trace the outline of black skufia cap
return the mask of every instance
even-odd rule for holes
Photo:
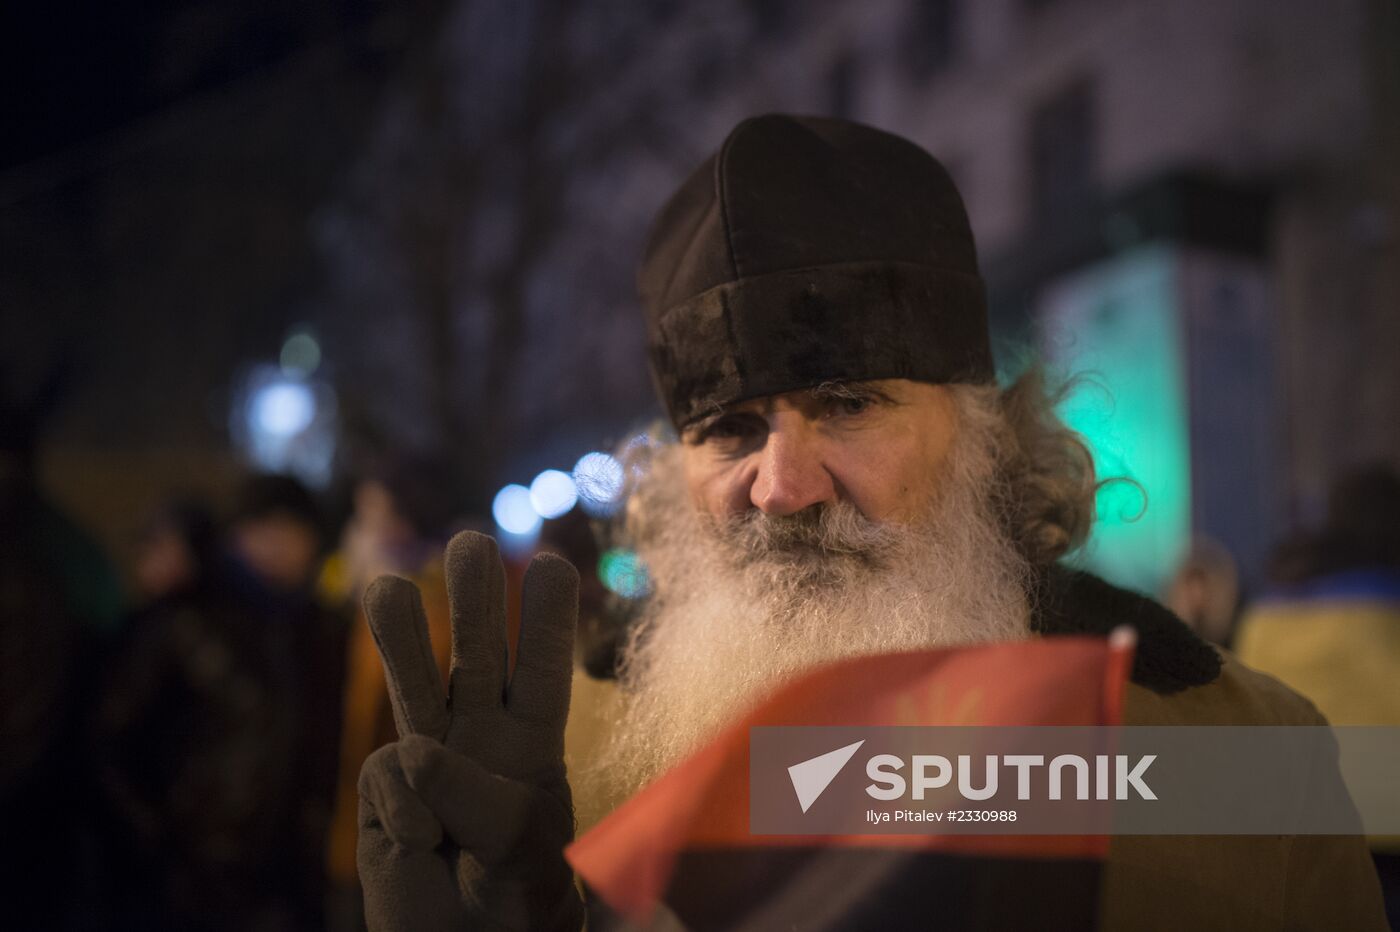
[[[987,327],[985,289],[978,273],[974,243],[961,198],[943,165],[906,139],[864,125],[836,119],[767,115],[746,119],[689,178],[658,214],[637,280],[647,315],[649,355],[658,390],[676,427],[736,402],[835,381],[901,378],[937,383],[993,381],[994,370]]]

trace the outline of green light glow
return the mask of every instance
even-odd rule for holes
[[[1138,483],[1113,482],[1102,488],[1097,498],[1098,514],[1090,542],[1074,561],[1119,584],[1149,592],[1157,591],[1172,571],[1189,541],[1191,504],[1189,439],[1176,281],[1176,254],[1167,247],[1150,247],[1129,253],[1081,272],[1055,286],[1042,305],[1042,337],[1052,363],[1062,372],[1083,374],[1093,381],[1078,387],[1061,405],[1060,414],[1092,446],[1099,479],[1130,478]]]
[[[645,566],[637,555],[632,551],[620,548],[614,548],[607,551],[601,556],[598,566],[598,575],[605,588],[625,598],[638,598],[646,595],[650,589],[650,580]]]

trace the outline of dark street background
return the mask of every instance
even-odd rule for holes
[[[615,440],[653,411],[631,281],[647,222],[668,191],[744,115],[773,109],[850,115],[913,137],[947,162],[967,195],[1002,343],[1058,351],[1044,321],[1075,334],[1084,315],[1054,302],[1099,275],[1076,305],[1137,303],[1113,282],[1156,246],[1170,251],[1161,322],[1180,344],[1151,363],[1168,374],[1176,410],[1140,412],[1139,435],[1167,420],[1176,463],[1123,462],[1161,499],[1166,542],[1150,548],[1152,562],[1168,562],[1193,533],[1223,540],[1255,580],[1271,539],[1319,513],[1328,481],[1353,463],[1400,458],[1397,218],[1400,107],[1395,6],[1379,0],[1332,4],[1244,2],[1158,5],[1112,0],[648,3],[420,3],[12,5],[5,14],[6,112],[0,155],[0,298],[5,398],[21,403],[57,371],[63,388],[42,433],[44,483],[124,561],[137,514],[172,486],[217,492],[250,460],[237,406],[295,333],[312,334],[321,353],[315,380],[334,391],[333,450],[303,455],[300,468],[323,486],[342,472],[347,451],[368,446],[422,449],[451,460],[461,507],[483,514],[495,490]],[[1134,355],[1131,341],[1108,348],[1107,371]],[[1144,587],[1162,580],[1140,566],[1118,573]]]
[[[649,223],[665,199],[743,117],[773,110],[854,118],[911,138],[943,160],[963,193],[976,235],[1002,377],[1040,360],[1054,376],[1087,375],[1059,411],[1092,445],[1103,486],[1093,538],[1077,560],[1113,582],[1155,595],[1204,636],[1296,687],[1337,723],[1394,723],[1400,563],[1400,9],[1392,0],[692,0],[442,0],[61,2],[0,7],[0,817],[14,841],[0,858],[6,928],[358,929],[356,780],[367,754],[395,737],[384,678],[359,598],[376,575],[393,571],[420,584],[441,667],[449,641],[440,551],[451,532],[470,527],[500,538],[513,607],[528,553],[552,548],[581,569],[580,666],[605,673],[648,576],[635,554],[599,533],[622,493],[617,453],[661,414],[653,397],[633,279]],[[1378,852],[1395,910],[1400,860]]]

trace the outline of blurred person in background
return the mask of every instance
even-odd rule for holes
[[[14,398],[8,390],[0,397],[0,819],[8,839],[0,858],[0,894],[6,910],[5,923],[18,928],[82,928],[99,908],[94,876],[90,772],[81,737],[84,691],[114,635],[120,616],[121,596],[114,568],[89,535],[49,501],[39,484],[37,463],[43,428],[64,393],[62,370],[54,370],[31,396]]]
[[[1400,472],[1379,462],[1355,469],[1342,476],[1329,491],[1326,517],[1320,527],[1296,533],[1277,548],[1270,565],[1270,588],[1252,605],[1242,621],[1236,647],[1242,662],[1276,677],[1312,700],[1334,725],[1400,725]],[[1387,901],[1388,919],[1400,929],[1400,838],[1375,838],[1371,843]]]
[[[259,595],[294,612],[314,597],[314,585],[320,568],[325,533],[321,511],[310,491],[294,477],[282,475],[262,475],[249,478],[238,491],[226,534],[230,555]]]
[[[147,521],[138,536],[135,558],[135,594],[138,605],[144,605],[195,589],[216,558],[218,546],[216,524],[211,511],[204,503],[187,498],[173,499],[159,507]]]
[[[1276,676],[1311,699],[1334,724],[1400,724],[1400,542],[1400,475],[1389,466],[1375,465],[1351,471],[1339,479],[1329,492],[1326,518],[1320,528],[1300,531],[1277,547],[1269,572],[1270,587],[1250,608],[1241,622],[1237,643],[1239,657],[1253,667]]]
[[[1238,569],[1234,558],[1221,544],[1208,538],[1198,538],[1194,542],[1167,587],[1163,601],[1180,619],[1206,640],[1222,646],[1230,645],[1241,604]]]
[[[321,858],[331,829],[337,782],[337,764],[342,732],[341,696],[346,683],[346,645],[350,632],[350,615],[345,605],[329,598],[320,586],[327,540],[327,519],[312,493],[298,480],[285,474],[250,477],[238,492],[227,532],[228,547],[237,572],[250,574],[254,582],[246,592],[274,622],[273,637],[285,641],[296,699],[297,757],[298,782],[294,790],[297,812],[298,866],[318,923],[323,915],[327,884]]]
[[[439,671],[446,677],[450,634],[441,558],[453,513],[452,477],[441,463],[425,455],[382,455],[352,487],[352,512],[341,534],[339,549],[327,559],[320,581],[321,596],[353,616],[345,644],[345,670],[336,784],[325,858],[330,887],[329,922],[334,930],[363,927],[355,855],[357,842],[358,774],[365,759],[377,748],[395,739],[395,727],[384,675],[373,639],[359,604],[365,585],[382,574],[394,574],[414,581],[422,589]]]
[[[321,518],[312,496],[299,482],[280,475],[248,478],[237,492],[221,549],[203,570],[133,616],[123,648],[109,667],[92,714],[91,741],[107,817],[114,925],[152,929],[293,930],[320,928],[323,895],[319,857],[327,819],[338,727],[339,658],[336,647],[344,626],[316,602],[312,585],[322,544]]]

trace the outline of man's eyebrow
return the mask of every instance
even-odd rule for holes
[[[716,406],[710,412],[697,418],[686,426],[681,433],[683,437],[697,438],[701,436],[720,420],[734,413],[733,406],[720,407]]]
[[[826,381],[806,390],[809,397],[822,401],[862,399],[875,399],[893,406],[903,404],[872,381]],[[680,430],[682,439],[700,437],[717,422],[727,416],[744,412],[736,410],[740,402],[724,406],[714,406],[710,412],[696,418]],[[766,406],[771,408],[771,398]]]
[[[701,435],[716,423],[726,417],[750,413],[744,406],[756,401],[751,399],[747,401],[735,402],[725,405],[712,405],[709,412],[698,417],[683,428],[681,433],[682,439]],[[771,410],[772,404],[771,399],[757,399],[763,411]]]
[[[820,400],[849,400],[874,398],[889,404],[898,404],[899,402],[872,382],[846,382],[830,381],[821,383],[809,390],[811,397]]]
[[[725,415],[726,411],[720,410],[700,417],[687,424],[682,431],[682,438],[692,438],[700,436],[717,421]]]

